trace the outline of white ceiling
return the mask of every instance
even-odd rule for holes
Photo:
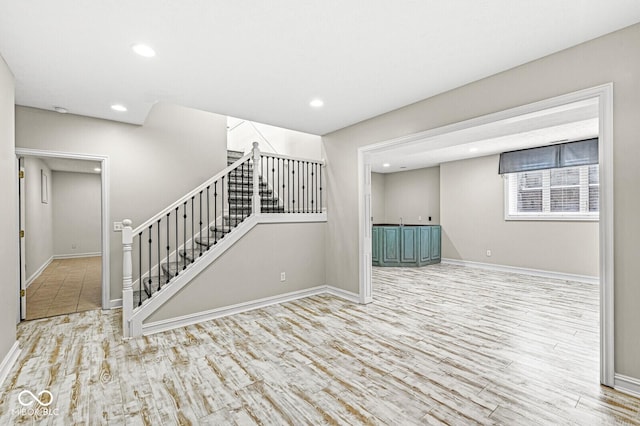
[[[599,128],[598,109],[598,99],[594,98],[519,116],[434,137],[417,140],[399,147],[381,148],[368,155],[366,159],[373,172],[382,173],[389,173],[436,166],[443,163],[556,143],[597,137]]]
[[[640,21],[640,1],[636,0],[439,0],[370,0],[366,2],[273,0],[221,1],[202,0],[178,1],[55,0],[0,0],[0,52],[16,77],[16,104],[41,108],[65,107],[71,113],[141,124],[154,102],[163,101],[315,134],[324,134],[527,62]],[[148,59],[134,55],[129,46],[142,42],[155,48],[158,56]],[[321,97],[326,105],[318,110],[308,107],[310,99]],[[121,114],[110,109],[111,103],[123,103],[130,111]]]

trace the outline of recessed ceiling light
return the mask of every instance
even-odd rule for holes
[[[69,111],[66,108],[58,106],[54,106],[54,110],[59,113],[64,114],[65,114]]]
[[[93,169],[95,170],[93,171],[97,172],[101,172],[101,168],[97,167]]]
[[[153,57],[156,55],[155,51],[150,47],[148,45],[142,44],[136,44],[132,46],[132,50],[137,54],[144,57],[148,58]]]
[[[127,109],[124,105],[118,104],[113,104],[112,106],[111,104],[111,109],[112,109],[119,112],[126,112],[127,110]]]
[[[324,102],[320,99],[313,99],[309,104],[311,107],[318,108],[322,107],[324,104]]]
[[[385,169],[386,168],[390,167],[390,164],[389,163],[385,163],[382,165]]]
[[[477,152],[478,150],[478,148],[476,147],[471,147],[473,148],[469,148],[469,152],[474,153],[472,152]]]

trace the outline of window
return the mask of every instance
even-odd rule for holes
[[[506,212],[505,219],[510,220],[526,219],[543,220],[598,220],[599,214],[599,186],[598,165],[558,168],[505,174],[505,200]]]

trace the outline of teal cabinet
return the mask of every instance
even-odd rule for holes
[[[381,256],[380,262],[382,266],[398,266],[400,262],[400,227],[382,227]]]
[[[434,227],[428,226],[424,226],[419,228],[420,240],[420,254],[419,263],[424,264],[429,263],[431,259],[431,242],[432,228]]]
[[[440,262],[441,254],[441,227],[437,225],[374,225],[372,231],[372,265],[377,266],[421,266]]]
[[[441,226],[433,226],[431,230],[431,249],[430,247],[431,255],[431,260],[439,260],[441,257]]]
[[[380,228],[374,226],[372,230],[372,249],[371,251],[372,263],[375,267],[379,265],[380,257],[380,237],[379,239],[380,232]]]
[[[416,227],[404,226],[400,228],[400,234],[401,238],[400,242],[401,246],[400,255],[400,263],[412,263],[414,264],[418,262],[419,252],[417,243],[419,242],[417,237],[419,229]]]

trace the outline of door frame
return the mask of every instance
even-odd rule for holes
[[[23,233],[26,216],[25,208],[26,207],[24,177],[25,169],[21,156],[17,160],[18,169],[19,177],[18,175],[19,219],[18,225],[19,227],[19,259],[20,263],[19,270],[19,313],[18,322],[26,318],[26,266],[25,255],[26,253],[25,238]]]
[[[101,163],[101,245],[102,254],[101,258],[102,300],[102,309],[107,310],[112,308],[110,296],[110,241],[109,224],[110,220],[109,211],[109,157],[105,156],[44,150],[40,150],[24,148],[16,148],[15,152],[17,157],[25,157],[23,156],[59,158],[94,161]]]
[[[613,82],[551,98],[417,133],[364,146],[358,148],[358,186],[359,220],[359,293],[361,303],[372,303],[371,226],[371,166],[367,160],[370,153],[435,138],[450,133],[553,108],[580,101],[597,98],[599,107],[600,205],[599,230],[600,334],[600,383],[613,388],[615,384],[614,346],[614,265],[613,140]],[[447,146],[455,146],[460,142],[450,142]]]

